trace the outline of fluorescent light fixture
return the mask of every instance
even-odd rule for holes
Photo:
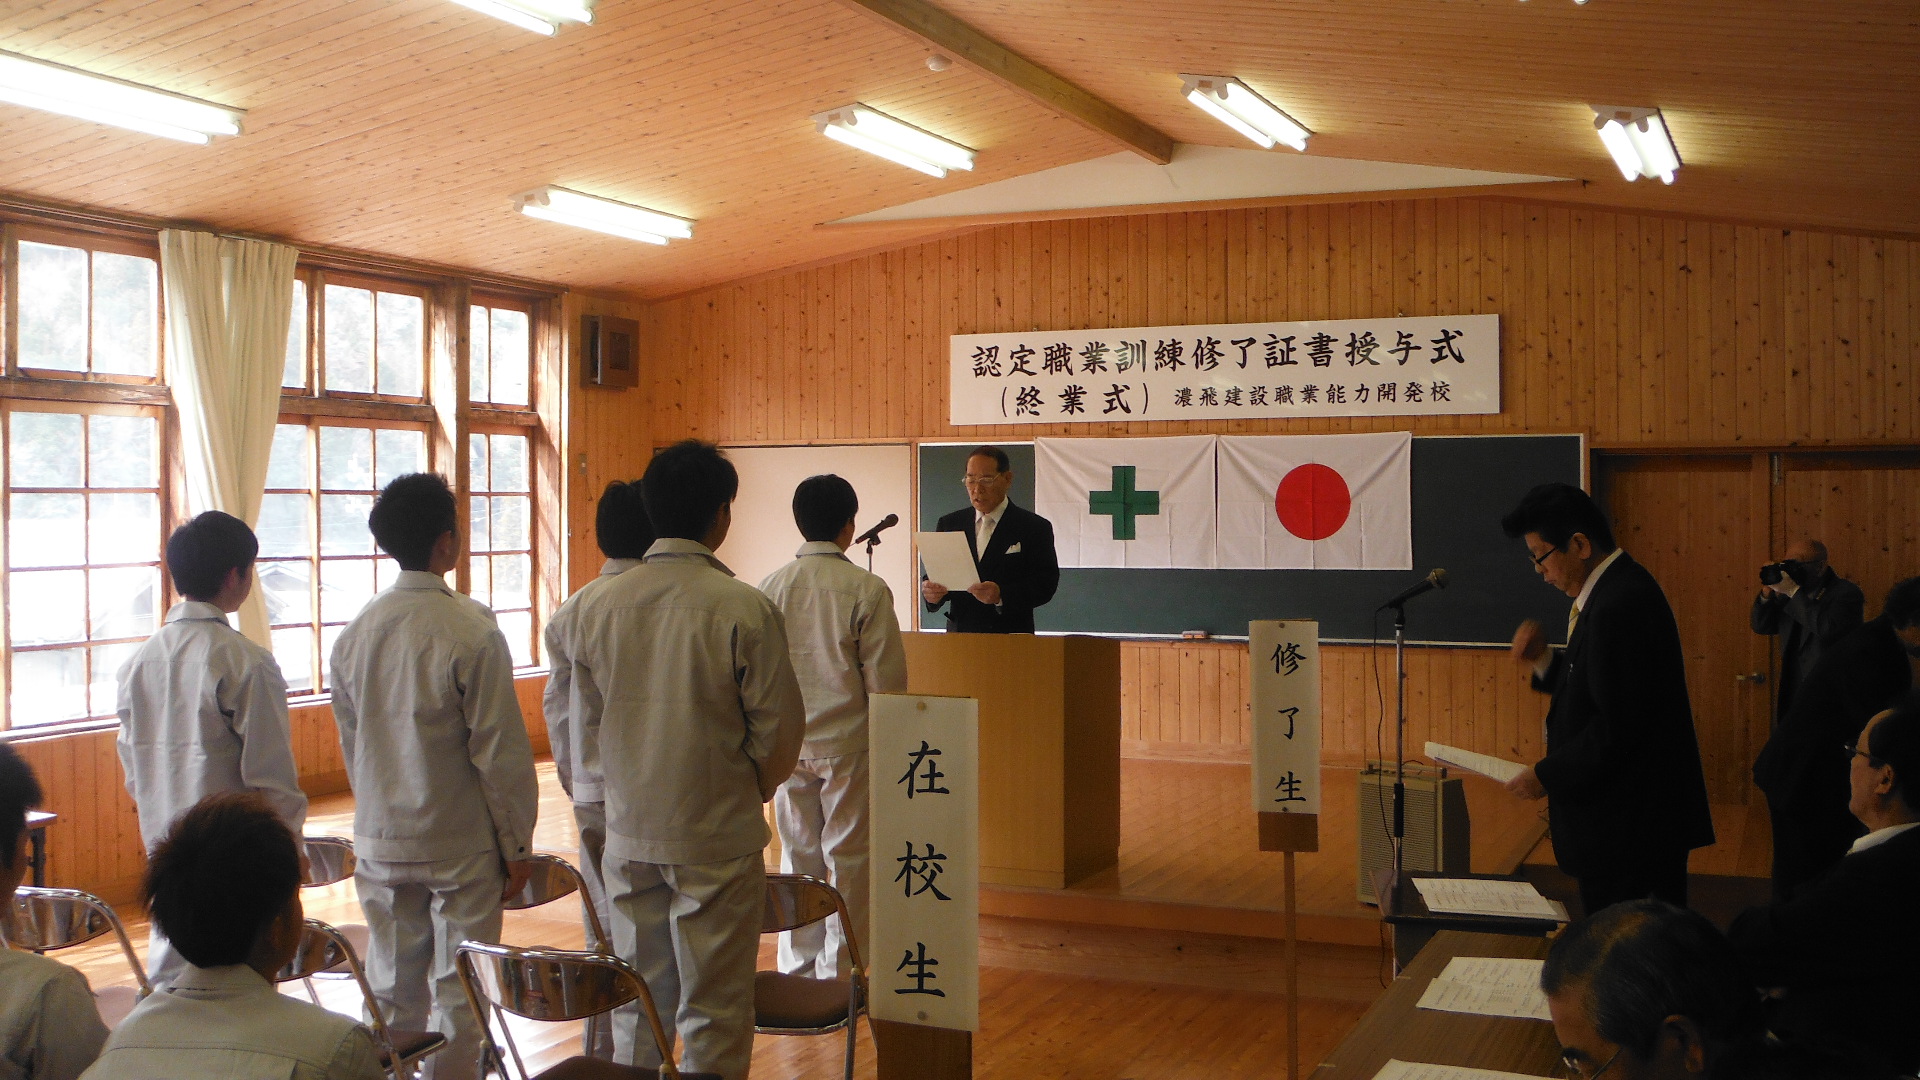
[[[692,220],[623,203],[587,195],[564,188],[549,186],[513,196],[515,209],[528,216],[664,246],[670,238],[690,239],[692,235]]]
[[[936,178],[944,178],[950,170],[971,171],[976,151],[889,116],[863,104],[857,103],[815,115],[813,119],[819,132],[839,142],[909,167]]]
[[[1658,108],[1589,106],[1594,113],[1594,125],[1601,140],[1628,181],[1657,177],[1670,185],[1681,162]]]
[[[1264,148],[1271,149],[1278,143],[1282,143],[1303,152],[1312,132],[1233,77],[1183,74],[1183,93],[1189,101]]]
[[[192,143],[207,144],[213,136],[239,136],[243,111],[8,52],[0,51],[0,100],[82,119]]]
[[[589,0],[455,0],[455,2],[474,10],[541,34],[551,36],[556,33],[561,22],[591,24],[594,14]]]

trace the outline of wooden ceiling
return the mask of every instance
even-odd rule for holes
[[[924,45],[839,0],[599,0],[597,23],[544,39],[443,0],[45,0],[0,11],[0,47],[248,109],[245,136],[200,148],[0,105],[0,191],[637,296],[659,296],[921,237],[946,227],[935,221],[883,235],[815,230],[814,224],[1114,152],[1118,144],[963,66],[929,72]],[[1736,0],[1147,0],[936,0],[942,10],[1180,142],[1236,146],[1237,137],[1180,99],[1180,71],[1236,74],[1314,129],[1313,154],[1581,178],[1555,197],[1601,205],[1866,232],[1920,235],[1920,6],[1905,0],[1790,5]],[[981,150],[977,170],[937,181],[819,138],[808,116],[858,99]],[[514,215],[511,194],[552,182],[698,219],[695,238],[661,250]],[[1592,133],[1587,103],[1662,106],[1686,164],[1674,185],[1623,182]]]

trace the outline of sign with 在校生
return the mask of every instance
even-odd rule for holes
[[[1480,414],[1500,412],[1500,340],[1497,314],[953,335],[950,339],[950,422],[957,425],[1356,416]]]
[[[1258,814],[1319,816],[1321,804],[1321,678],[1318,622],[1309,620],[1257,621],[1250,623],[1250,701],[1252,713],[1253,807]]]

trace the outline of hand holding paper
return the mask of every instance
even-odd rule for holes
[[[957,531],[943,532],[918,532],[916,537],[922,564],[928,581],[944,586],[947,591],[968,590],[980,582],[966,533]]]

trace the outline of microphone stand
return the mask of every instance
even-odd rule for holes
[[[873,569],[874,549],[882,542],[880,537],[877,533],[865,542],[865,551],[867,562],[867,568],[870,573]]]
[[[1396,728],[1395,781],[1393,789],[1392,863],[1389,890],[1397,889],[1403,872],[1404,823],[1405,807],[1405,771],[1404,736],[1406,723],[1405,704],[1405,687],[1406,675],[1404,657],[1406,617],[1403,604],[1394,606],[1394,622],[1396,689]],[[1390,897],[1377,897],[1383,906],[1391,902]]]

